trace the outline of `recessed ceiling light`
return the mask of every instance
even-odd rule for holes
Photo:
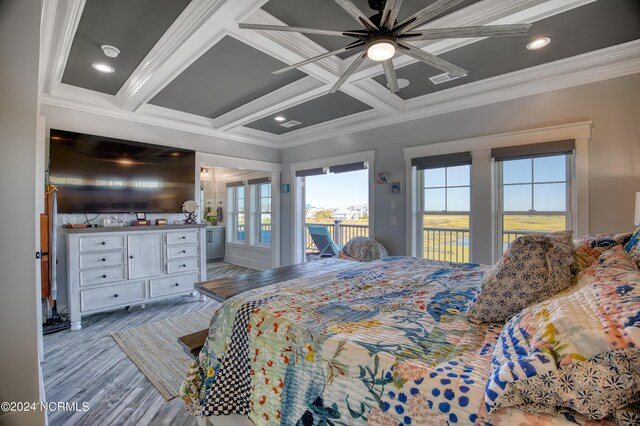
[[[93,63],[92,66],[95,70],[105,73],[112,73],[116,72],[114,68],[106,64],[102,63]]]
[[[536,39],[535,39],[528,43],[526,47],[529,50],[536,50],[546,46],[547,45],[552,41],[549,37],[541,37]]]
[[[286,117],[282,116],[283,115],[279,115],[274,117],[274,120],[278,122],[282,122],[286,121]]]

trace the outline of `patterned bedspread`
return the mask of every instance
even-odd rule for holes
[[[497,325],[474,325],[464,318],[464,308],[472,298],[486,268],[473,264],[454,264],[402,257],[390,258],[315,277],[294,280],[240,295],[224,303],[213,317],[207,343],[191,368],[181,390],[184,405],[191,414],[205,416],[234,414],[247,415],[256,425],[345,425],[349,424],[408,425],[473,424],[482,420],[483,401],[493,348],[501,328]],[[557,424],[550,421],[528,423],[519,412],[521,424]],[[490,424],[514,424],[496,417]]]

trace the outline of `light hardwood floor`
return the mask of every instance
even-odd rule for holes
[[[79,406],[88,401],[90,409],[86,412],[49,412],[49,424],[53,426],[66,425],[195,425],[197,420],[186,413],[179,398],[167,402],[124,353],[111,336],[112,332],[198,310],[217,307],[219,303],[208,299],[200,303],[197,296],[178,298],[161,302],[147,304],[144,310],[138,306],[90,316],[83,318],[82,330],[73,332],[67,330],[44,336],[45,361],[42,365],[46,399],[50,402],[77,402]],[[210,265],[208,273],[210,279],[236,274],[246,273],[251,270],[231,265]]]

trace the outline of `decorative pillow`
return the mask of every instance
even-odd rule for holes
[[[593,420],[609,418],[633,418],[633,412],[623,408],[640,400],[640,270],[630,271],[598,263],[587,269],[580,276],[576,285],[548,299],[528,307],[509,320],[501,332],[493,352],[491,375],[486,387],[485,403],[487,411],[492,412],[502,407],[517,407],[530,412],[555,414],[558,410],[571,409]]]
[[[638,227],[633,234],[625,246],[625,250],[631,257],[640,262],[640,227]]]
[[[384,257],[388,257],[388,253],[384,246],[373,238],[365,237],[359,236],[361,237],[355,237],[348,241],[343,248],[340,257],[344,258],[345,256],[349,258],[363,262],[368,262],[380,259]]]
[[[570,267],[573,262],[573,244],[571,239],[572,231],[564,231],[545,235],[537,234],[521,236],[512,242],[503,256],[484,276],[480,286],[466,313],[467,317],[474,323],[491,322],[503,322],[527,306],[551,296],[570,286],[572,282]]]
[[[575,275],[592,265],[600,256],[601,254],[615,246],[620,245],[625,243],[631,235],[631,233],[625,233],[621,234],[591,234],[578,237],[574,240],[575,248],[574,255],[575,261],[571,272]]]
[[[611,267],[619,269],[623,269],[629,271],[639,271],[638,265],[634,259],[629,256],[629,255],[621,245],[618,245],[607,251],[602,254],[594,266],[605,267]]]

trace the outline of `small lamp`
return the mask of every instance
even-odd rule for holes
[[[635,212],[634,223],[636,226],[640,226],[640,192],[636,192],[635,203]]]

